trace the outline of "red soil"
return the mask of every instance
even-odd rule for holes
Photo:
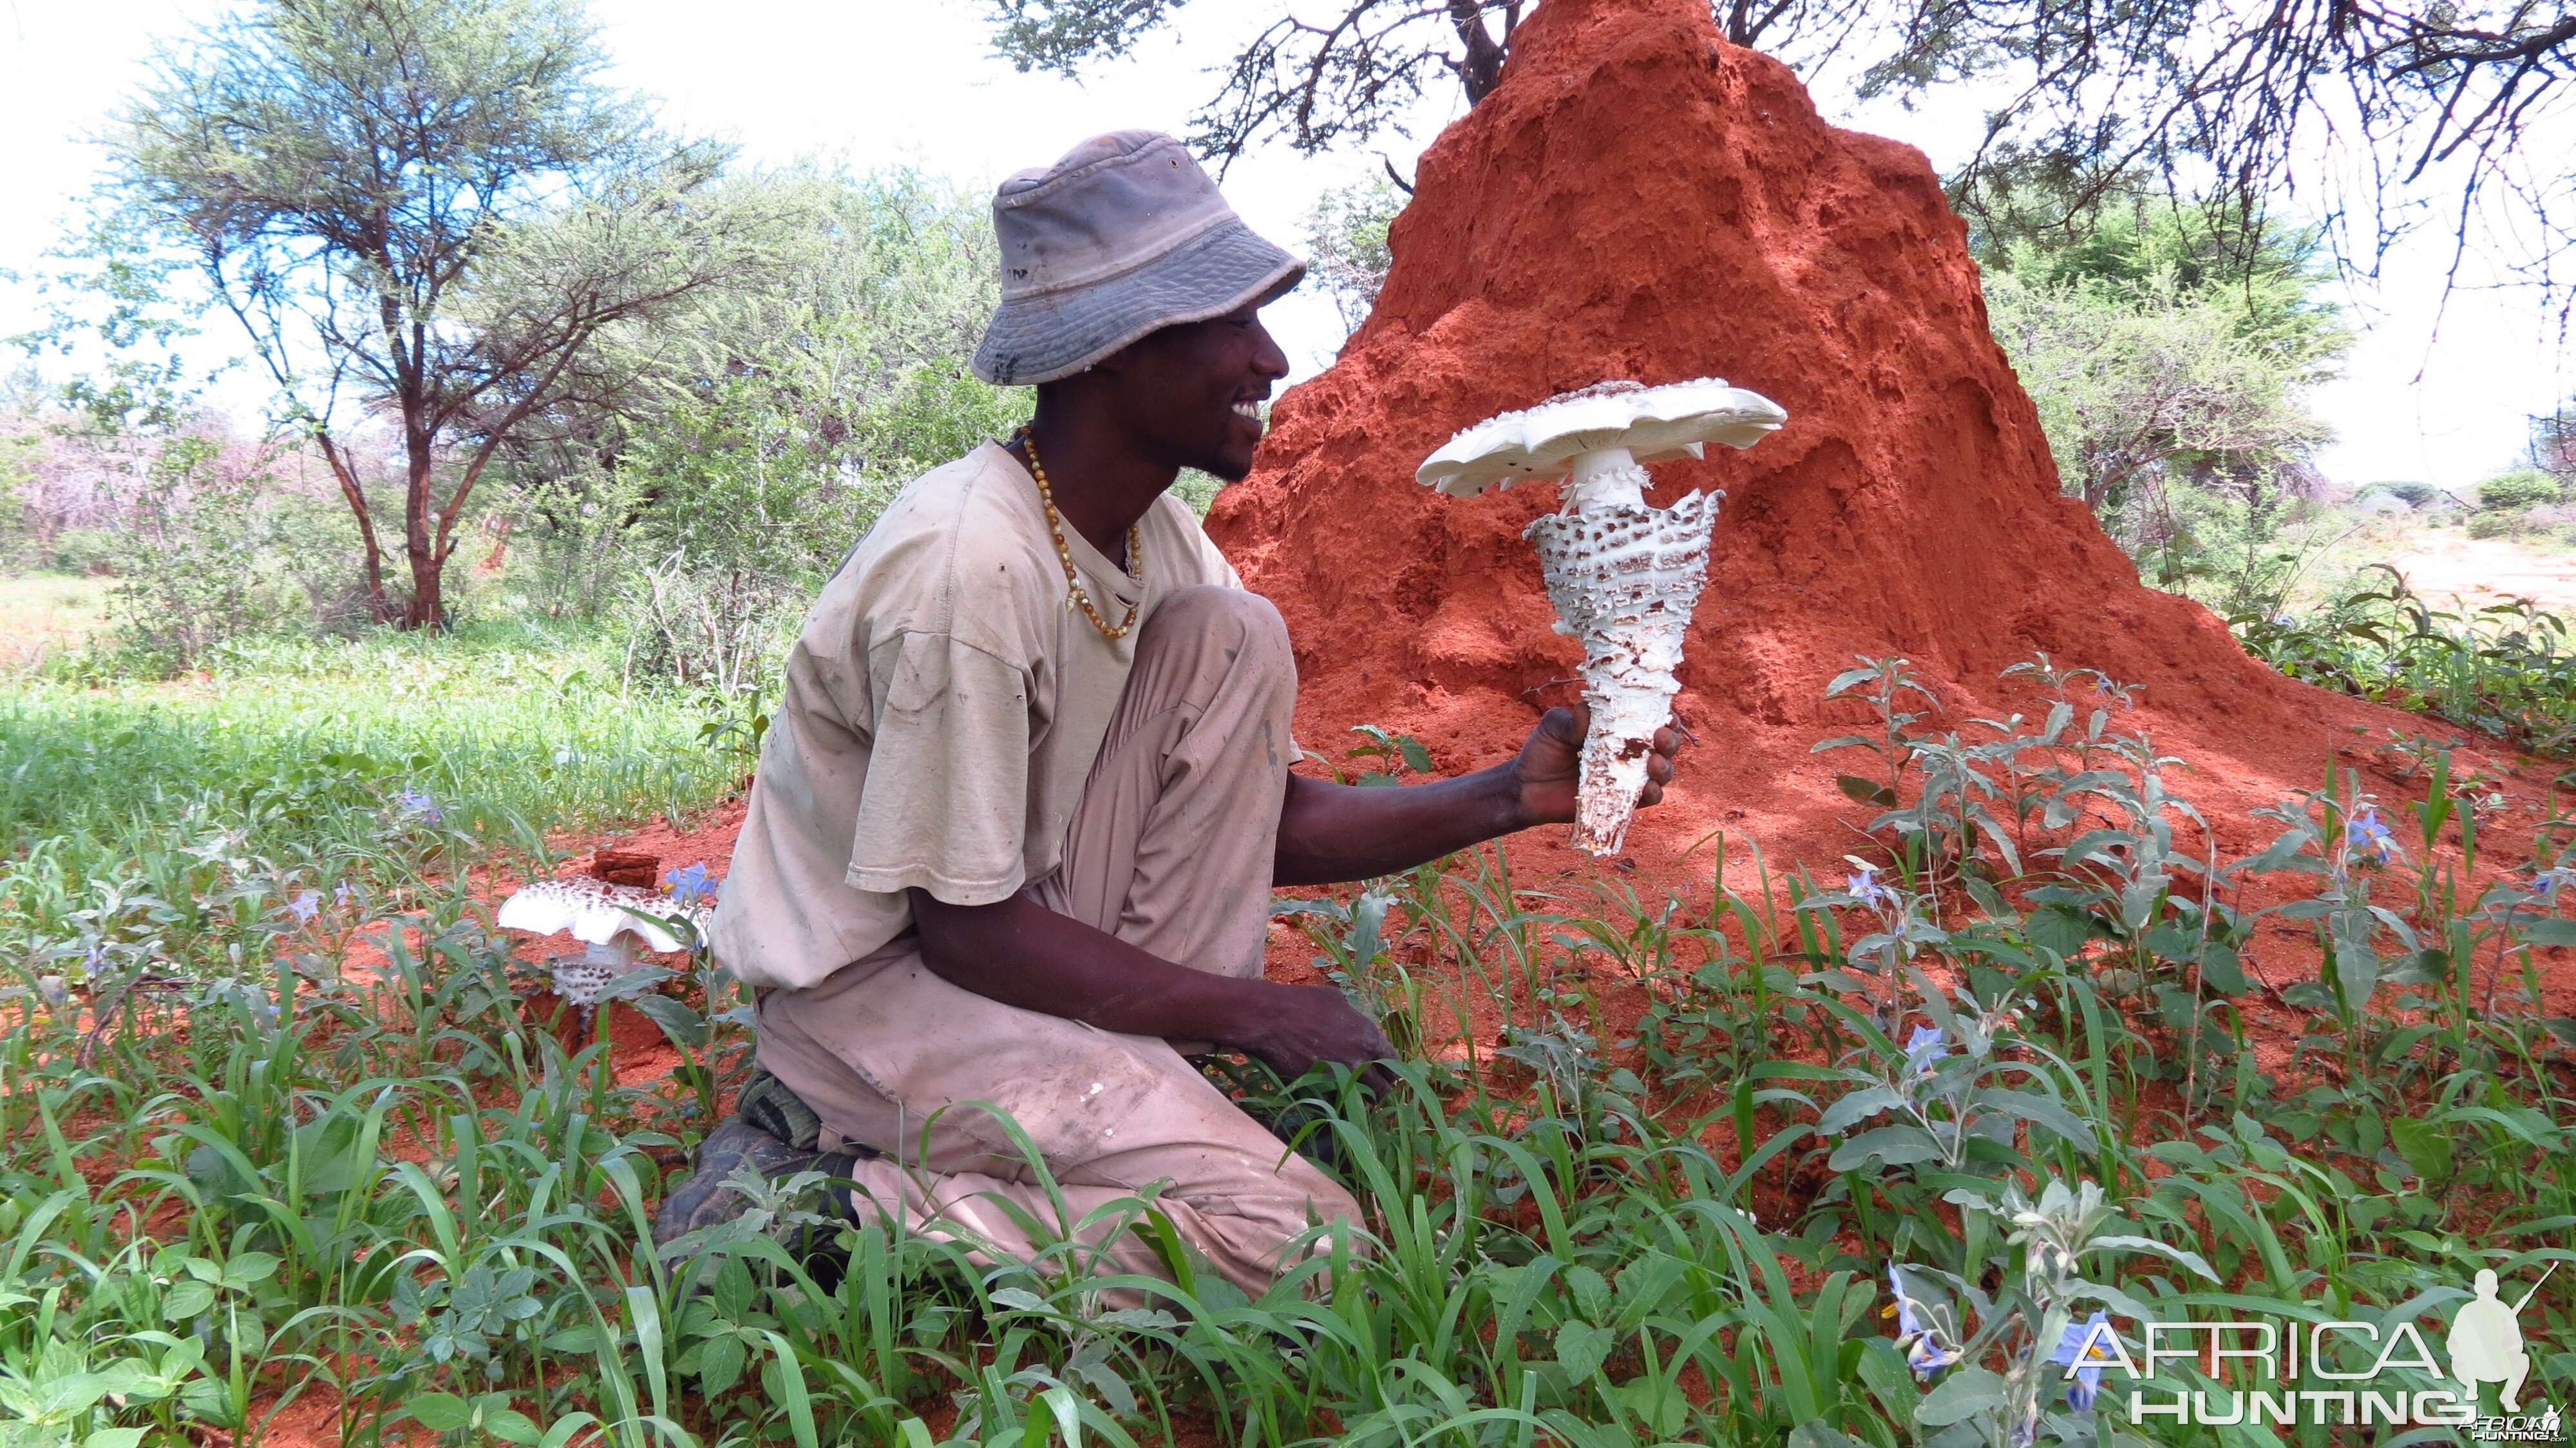
[[[2185,762],[2173,785],[2207,812],[2232,855],[2278,832],[2248,812],[2318,782],[2339,748],[2358,766],[2391,730],[2451,733],[2421,719],[2289,681],[2243,654],[2220,621],[2188,600],[2151,589],[2058,479],[2033,408],[1988,330],[1976,267],[1927,159],[1910,145],[1829,127],[1787,67],[1721,40],[1701,0],[1549,0],[1521,28],[1500,88],[1436,141],[1391,238],[1395,263],[1374,312],[1331,369],[1281,398],[1251,479],[1220,494],[1207,527],[1252,586],[1280,605],[1299,648],[1301,742],[1338,752],[1348,726],[1369,721],[1419,736],[1445,771],[1481,766],[1514,750],[1545,705],[1570,701],[1580,648],[1558,635],[1524,525],[1559,501],[1547,485],[1452,500],[1412,482],[1418,462],[1459,427],[1607,377],[1661,383],[1714,374],[1778,400],[1791,420],[1751,451],[1658,467],[1656,503],[1712,486],[1728,493],[1687,652],[1676,715],[1694,736],[1665,805],[1642,816],[1628,841],[1639,883],[1706,882],[1709,847],[1682,863],[1682,851],[1715,829],[1820,869],[1861,843],[1834,775],[1871,772],[1863,755],[1810,755],[1813,743],[1866,721],[1860,706],[1822,701],[1823,685],[1858,654],[1905,656],[1942,694],[1936,729],[2046,707],[2035,689],[1997,674],[2037,651],[2147,687],[2116,724]],[[2549,773],[2482,746],[2460,760],[2504,776],[2526,835]],[[1514,844],[1524,867],[1553,872],[1578,861],[1549,831]],[[2392,807],[2408,790],[2378,772],[2366,781]]]

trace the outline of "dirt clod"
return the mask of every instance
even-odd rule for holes
[[[611,884],[646,889],[656,888],[659,883],[660,859],[656,854],[603,847],[595,851],[589,873],[596,878]]]

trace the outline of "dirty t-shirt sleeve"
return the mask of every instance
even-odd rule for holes
[[[859,890],[892,893],[917,886],[945,903],[972,906],[1007,899],[1025,883],[1024,849],[1030,733],[1027,677],[1018,666],[945,633],[904,631],[879,645],[868,658],[876,714],[847,880]]]

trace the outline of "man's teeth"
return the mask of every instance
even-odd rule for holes
[[[1261,419],[1257,404],[1246,402],[1239,402],[1233,405],[1233,411],[1238,415],[1257,422]]]

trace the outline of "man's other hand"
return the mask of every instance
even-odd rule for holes
[[[1243,1038],[1231,1044],[1262,1061],[1284,1081],[1293,1081],[1321,1062],[1333,1062],[1361,1068],[1361,1079],[1374,1089],[1392,1088],[1395,1079],[1382,1063],[1394,1061],[1399,1055],[1378,1026],[1360,1014],[1338,988],[1327,986],[1275,986],[1264,995],[1265,1020],[1260,1030],[1243,1033]]]
[[[1576,816],[1581,751],[1589,725],[1588,705],[1579,702],[1572,706],[1549,709],[1528,737],[1513,764],[1520,791],[1520,809],[1526,825],[1572,822]],[[1637,801],[1640,808],[1659,804],[1665,784],[1674,777],[1674,759],[1682,738],[1672,727],[1657,730],[1647,764],[1647,780]]]

